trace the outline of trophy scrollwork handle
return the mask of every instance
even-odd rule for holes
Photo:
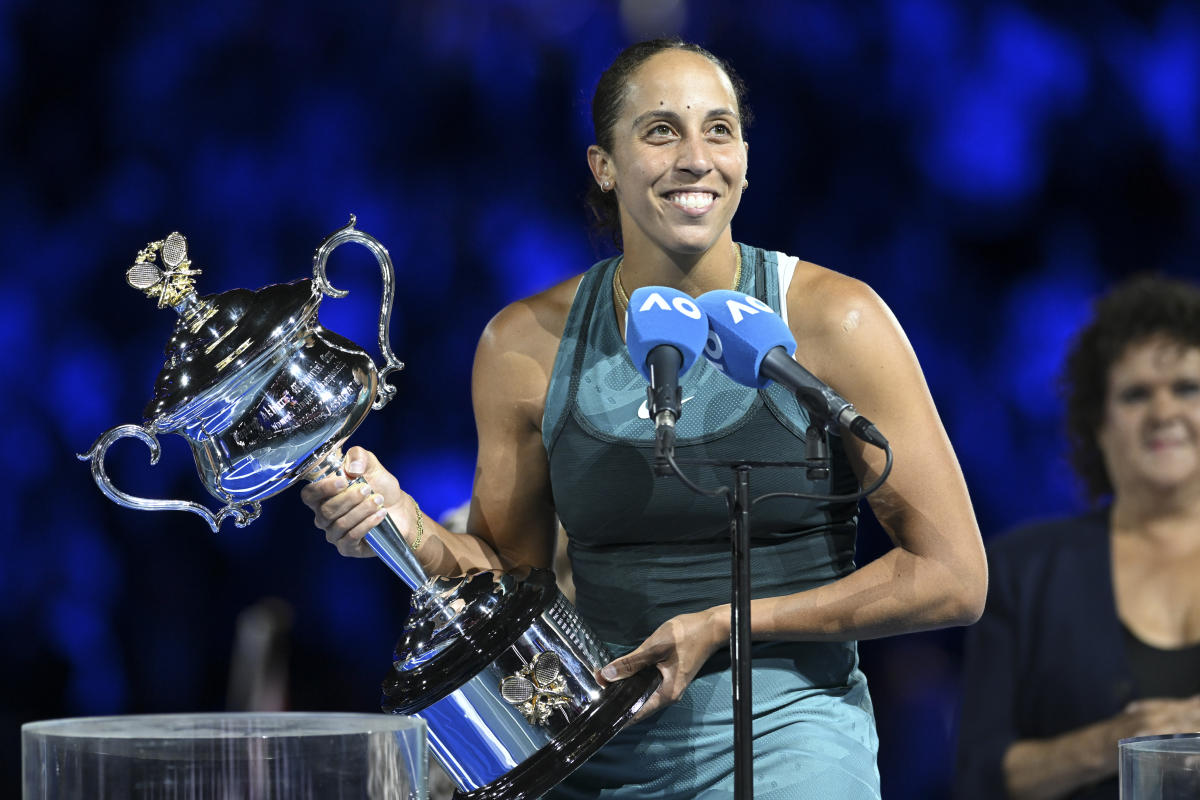
[[[349,292],[334,288],[326,276],[326,263],[331,252],[339,245],[351,241],[361,244],[370,250],[380,265],[383,281],[383,286],[378,327],[378,343],[385,363],[378,373],[379,380],[378,391],[372,407],[376,410],[382,409],[396,393],[395,387],[387,383],[387,377],[391,372],[403,369],[405,365],[396,358],[391,349],[389,331],[395,284],[395,273],[392,261],[386,248],[372,236],[355,228],[356,217],[351,215],[349,223],[328,236],[317,249],[314,255],[314,280],[318,289],[324,294],[336,298],[345,297]]]
[[[147,499],[128,494],[115,487],[104,469],[104,459],[107,449],[116,441],[122,438],[137,438],[144,442],[151,451],[150,465],[157,464],[160,454],[160,446],[152,429],[135,425],[122,425],[113,428],[101,435],[88,451],[76,457],[83,461],[91,461],[91,469],[94,479],[104,494],[121,506],[139,510],[177,510],[190,511],[204,518],[213,532],[217,532],[225,518],[232,517],[238,527],[244,527],[256,520],[261,512],[261,504],[257,502],[242,504],[231,503],[214,513],[204,506],[191,501]]]

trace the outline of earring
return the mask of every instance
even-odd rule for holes
[[[742,189],[743,193],[744,192],[748,189],[749,183],[749,182],[748,178],[743,180]]]
[[[610,181],[606,180],[602,182],[601,187],[603,192],[608,192],[611,186]]]

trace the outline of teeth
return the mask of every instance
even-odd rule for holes
[[[687,208],[703,208],[712,204],[713,200],[713,195],[707,192],[677,192],[669,195],[669,200],[676,205]]]

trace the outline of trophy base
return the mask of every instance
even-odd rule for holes
[[[649,667],[626,679],[610,685],[602,697],[546,746],[491,783],[469,792],[455,791],[454,800],[532,800],[545,794],[610,740],[643,705],[662,682],[656,667]]]
[[[552,571],[520,568],[509,572],[489,571],[456,578],[436,578],[413,593],[413,607],[384,685],[383,711],[395,714],[413,714],[427,721],[431,750],[457,784],[459,800],[536,798],[544,794],[603,746],[640,710],[662,680],[656,668],[650,667],[622,681],[602,685],[595,675],[613,657],[558,590]]]

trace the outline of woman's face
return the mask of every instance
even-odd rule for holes
[[[593,145],[588,158],[598,182],[611,181],[618,198],[623,239],[628,250],[644,240],[668,252],[698,254],[707,251],[728,227],[739,203],[747,166],[747,144],[742,138],[735,92],[726,74],[704,56],[681,50],[666,50],[651,57],[633,73],[628,83],[620,114],[612,130],[613,146],[611,154]]]
[[[1098,441],[1116,497],[1144,491],[1156,493],[1184,488],[1200,489],[1200,348],[1183,346],[1166,338],[1157,337],[1130,345],[1110,369],[1104,420],[1098,433]]]

